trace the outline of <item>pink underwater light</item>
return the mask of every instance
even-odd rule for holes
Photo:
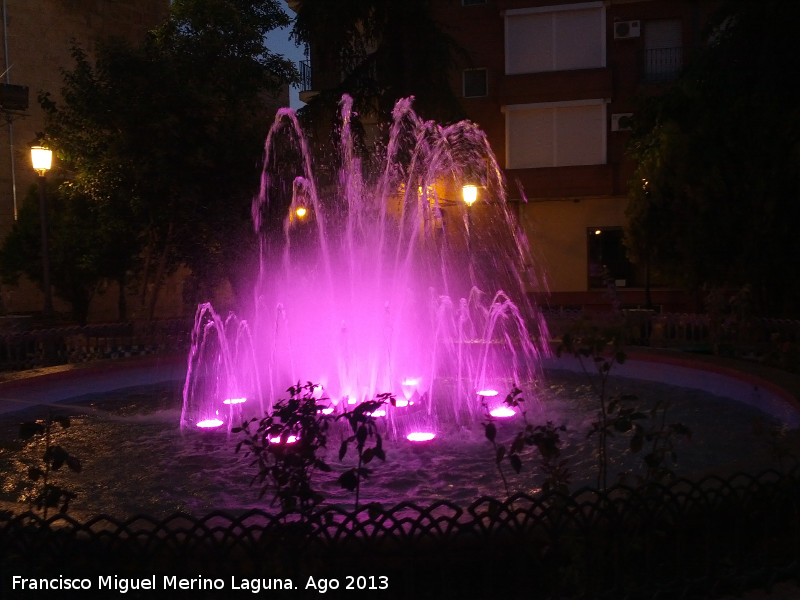
[[[415,443],[426,442],[433,440],[435,437],[435,433],[431,432],[412,432],[406,436],[408,440]]]
[[[238,398],[229,398],[224,400],[222,404],[231,405],[240,404],[245,402],[248,400],[244,397],[240,397]]]
[[[210,419],[205,419],[197,423],[197,427],[205,429],[210,429],[218,427],[223,425],[223,421],[217,418],[208,418]]]
[[[295,443],[298,439],[298,437],[294,435],[289,435],[284,443],[289,444]],[[277,436],[269,438],[270,443],[278,444],[282,442],[281,436]]]
[[[498,418],[508,418],[513,417],[516,413],[514,410],[507,406],[500,406],[491,410],[489,414],[493,417]]]

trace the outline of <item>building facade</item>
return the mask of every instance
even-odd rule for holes
[[[2,65],[5,94],[0,102],[4,122],[0,136],[0,236],[4,236],[11,228],[19,206],[35,178],[30,162],[30,146],[36,142],[37,134],[43,130],[43,114],[36,100],[40,92],[49,92],[57,98],[62,86],[62,71],[73,66],[71,48],[74,42],[91,55],[98,40],[110,37],[118,37],[134,43],[142,39],[146,32],[164,21],[168,12],[170,0],[2,0],[2,20],[0,24]]]
[[[692,48],[703,42],[706,21],[718,3],[714,0],[604,0],[600,1],[540,0],[434,0],[434,15],[465,52],[449,84],[459,93],[466,114],[485,131],[501,166],[505,169],[510,200],[518,202],[518,215],[528,235],[536,259],[547,277],[550,305],[584,307],[608,305],[606,275],[613,280],[624,305],[634,307],[646,304],[645,270],[628,262],[622,240],[628,189],[634,165],[624,156],[630,121],[639,97],[657,93],[676,79]],[[681,291],[646,285],[653,303],[669,310],[685,308],[685,298]],[[325,78],[313,71],[312,86]],[[533,288],[530,292],[544,294],[548,290]]]

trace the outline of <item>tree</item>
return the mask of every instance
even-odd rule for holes
[[[48,248],[50,261],[51,283],[57,295],[70,304],[73,318],[82,324],[86,323],[90,302],[104,279],[101,273],[102,257],[108,247],[91,208],[85,197],[77,196],[70,197],[52,183],[48,192],[49,216]],[[0,249],[0,266],[2,270],[4,283],[16,284],[23,274],[38,285],[42,284],[41,235],[38,191],[34,185],[27,195],[20,209],[19,217]]]
[[[290,23],[276,0],[174,0],[169,19],[138,48],[111,39],[98,46],[94,65],[82,49],[74,47],[75,68],[65,73],[61,101],[55,102],[47,93],[39,99],[48,116],[46,138],[66,167],[68,185],[89,200],[105,236],[118,242],[114,259],[106,252],[97,270],[119,282],[121,295],[129,277],[135,274],[148,314],[152,317],[163,277],[182,263],[194,274],[186,289],[207,298],[208,290],[227,278],[236,289],[240,287],[239,270],[254,240],[249,220],[249,202],[257,186],[263,142],[272,115],[265,110],[265,101],[298,78],[294,66],[265,47],[265,33]]]
[[[800,213],[800,92],[796,86],[787,85],[787,76],[800,70],[800,57],[796,51],[794,25],[800,17],[800,4],[776,0],[754,3],[743,0],[727,0],[712,20],[708,45],[696,53],[677,83],[663,95],[644,101],[636,115],[629,150],[638,165],[631,186],[626,239],[632,258],[648,263],[692,290],[705,285],[720,288],[751,287],[758,310],[764,313],[796,315],[800,292],[795,263],[800,250],[800,240],[795,231]]]
[[[355,113],[376,116],[379,122],[387,122],[398,99],[414,96],[416,111],[424,118],[444,122],[452,122],[464,118],[463,110],[448,84],[454,56],[460,49],[432,17],[430,0],[345,0],[338,2],[323,0],[304,0],[299,7],[292,35],[298,42],[311,44],[326,54],[318,57],[322,67],[342,77],[320,91],[300,112],[305,123],[317,124],[332,112],[344,93],[353,96]]]

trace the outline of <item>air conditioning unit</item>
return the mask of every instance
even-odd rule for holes
[[[615,113],[611,115],[611,131],[627,131],[631,130],[631,119],[634,113]]]
[[[629,21],[618,21],[614,23],[614,38],[619,39],[638,38],[641,34],[641,22],[638,20],[631,20]]]

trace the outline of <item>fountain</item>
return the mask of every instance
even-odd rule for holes
[[[483,132],[469,121],[446,126],[424,121],[412,110],[412,98],[397,102],[387,143],[374,153],[382,166],[369,175],[354,151],[352,100],[345,96],[341,102],[336,168],[316,179],[308,146],[292,109],[280,109],[267,136],[260,192],[253,200],[252,215],[260,246],[253,307],[247,317],[218,314],[210,303],[198,306],[184,390],[181,426],[229,427],[244,415],[263,415],[291,384],[308,381],[321,384],[321,392],[335,411],[389,391],[399,399],[386,413],[392,433],[405,435],[418,428],[430,435],[445,423],[468,424],[483,414],[482,401],[499,401],[514,383],[533,380],[545,355],[546,325],[526,291],[536,278],[526,242],[506,201],[504,178]],[[478,394],[485,390],[501,390],[499,397]]]

